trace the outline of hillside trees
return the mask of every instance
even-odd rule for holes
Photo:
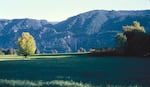
[[[29,35],[31,34],[27,32],[23,32],[21,37],[18,38],[18,54],[21,55],[25,56],[25,58],[29,55],[31,55],[35,53],[36,48],[36,44],[34,38],[33,39],[32,35]]]

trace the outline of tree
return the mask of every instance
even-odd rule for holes
[[[81,47],[80,47],[80,50],[79,48],[78,53],[83,53],[87,51],[83,48]]]
[[[134,21],[133,23],[134,24],[129,26],[127,25],[128,26],[123,26],[124,33],[125,32],[141,32],[145,33],[145,30],[143,26],[140,26],[140,23],[138,21]]]
[[[8,49],[7,48],[6,54],[12,55],[16,54],[16,50],[12,48]]]
[[[0,55],[5,55],[5,52],[4,54],[3,49],[0,48]]]
[[[52,55],[53,54],[57,54],[59,52],[55,49],[53,50],[51,50]]]
[[[143,26],[141,26],[139,22],[135,21],[134,20],[133,25],[127,26],[123,26],[123,28],[124,32],[120,34],[117,34],[116,37],[119,47],[119,48],[118,52],[122,52],[119,50],[122,50],[124,55],[129,56],[150,56],[150,35],[146,33],[146,32]]]
[[[37,48],[36,47],[35,54],[40,54],[40,50]]]
[[[123,46],[126,42],[127,41],[127,37],[122,33],[120,33],[116,35],[116,37],[117,43],[119,47]]]
[[[21,37],[18,38],[18,54],[21,55],[25,56],[25,58],[29,55],[31,55],[35,53],[36,48],[36,44],[34,38],[31,36],[33,35],[31,35],[27,32],[23,32]]]
[[[117,46],[118,49],[117,49],[119,53],[123,53],[125,46],[125,45],[127,41],[127,37],[122,33],[118,33],[120,34],[117,34],[115,38],[116,38]]]

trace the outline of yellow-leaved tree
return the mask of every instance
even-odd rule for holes
[[[134,21],[133,23],[134,24],[129,26],[127,25],[128,26],[123,26],[124,33],[125,32],[132,32],[136,31],[137,32],[141,32],[145,33],[145,30],[143,26],[142,27],[138,21]]]
[[[32,35],[29,35],[31,34],[27,32],[23,32],[21,37],[18,38],[18,55],[22,55],[26,57],[25,58],[29,55],[31,55],[35,53],[36,48],[36,44],[34,39]]]

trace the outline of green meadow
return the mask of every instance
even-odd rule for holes
[[[0,62],[0,87],[144,87],[150,84],[148,79],[150,76],[148,72],[150,71],[149,67],[144,67],[150,65],[149,59],[133,58],[108,57],[91,57],[84,54],[54,54],[52,55],[46,54],[42,55],[36,55],[30,56],[26,59],[22,56],[10,55],[0,56],[1,61]]]

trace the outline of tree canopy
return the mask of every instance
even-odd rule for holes
[[[124,33],[125,32],[131,32],[135,31],[140,32],[144,32],[145,34],[145,30],[143,26],[140,26],[140,23],[138,21],[134,21],[133,23],[134,24],[129,26],[127,25],[128,26],[123,26]]]
[[[26,58],[27,55],[31,55],[35,53],[36,48],[36,44],[34,38],[33,39],[32,35],[29,35],[31,34],[27,32],[23,32],[21,37],[18,38],[18,54],[21,55],[25,56]]]

